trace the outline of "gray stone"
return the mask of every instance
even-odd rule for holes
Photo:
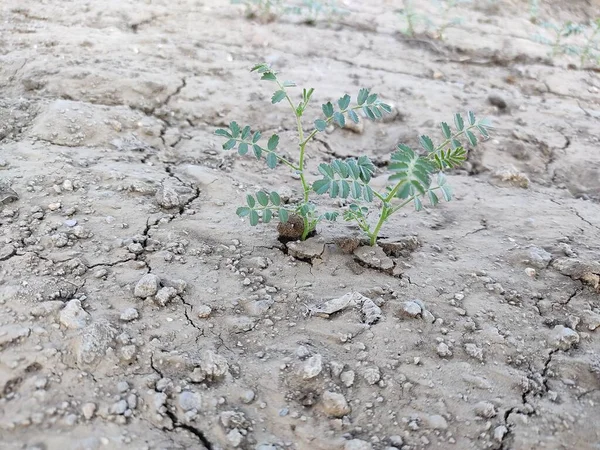
[[[125,412],[128,408],[127,402],[124,400],[120,400],[112,405],[110,409],[110,413],[112,414],[121,415],[125,413]]]
[[[235,428],[228,432],[227,436],[227,440],[231,446],[231,447],[236,448],[237,448],[241,445],[244,440],[244,436],[242,435],[238,429]]]
[[[483,353],[483,349],[477,346],[476,344],[472,343],[469,343],[465,344],[465,352],[470,356],[482,362],[484,358]]]
[[[372,445],[368,442],[363,440],[357,439],[353,439],[345,442],[344,446],[344,450],[373,450],[373,449]]]
[[[550,340],[550,345],[555,348],[561,350],[566,351],[575,345],[580,342],[580,337],[578,333],[571,329],[562,325],[558,325],[553,328],[551,333]]]
[[[139,280],[135,287],[134,292],[134,296],[141,298],[146,298],[154,296],[157,292],[159,287],[160,281],[159,277],[153,274],[146,274]]]
[[[235,317],[231,317],[227,319],[227,323],[231,329],[232,333],[241,333],[251,331],[256,325],[258,319],[246,316],[237,316]]]
[[[506,109],[508,105],[507,104],[506,100],[498,93],[490,93],[488,97],[488,102],[499,109],[502,110]]]
[[[117,391],[120,393],[124,393],[128,391],[130,387],[128,382],[126,381],[122,381],[118,383],[117,384]]]
[[[94,363],[106,354],[106,351],[114,341],[117,335],[117,330],[109,323],[105,321],[99,321],[89,325],[81,331],[74,341],[75,353],[78,366],[83,368]]]
[[[321,373],[322,369],[322,357],[320,354],[316,354],[309,358],[304,365],[302,373],[302,379],[307,380],[312,379],[316,377]]]
[[[497,413],[495,406],[491,403],[486,401],[481,401],[475,405],[474,410],[475,414],[480,417],[487,419],[495,417]]]
[[[528,252],[527,258],[528,264],[536,268],[541,269],[545,269],[549,265],[552,260],[552,255],[544,249],[537,247],[531,247]]]
[[[60,313],[60,323],[64,326],[69,329],[80,329],[85,327],[91,318],[89,314],[82,308],[80,300],[76,299],[69,301]]]
[[[369,385],[373,385],[379,382],[381,378],[381,376],[380,369],[376,366],[372,366],[366,368],[363,373],[363,376]]]
[[[123,310],[120,316],[120,320],[128,322],[137,319],[139,316],[137,309],[133,308],[128,308],[124,310]]]
[[[351,412],[351,408],[348,404],[345,398],[342,394],[329,391],[325,391],[322,396],[321,400],[324,412],[331,417],[340,418],[347,415]]]
[[[166,209],[179,208],[181,205],[181,200],[179,195],[173,187],[169,186],[161,185],[157,190],[155,197],[158,204],[162,207]]]
[[[364,319],[363,319],[366,324],[370,325],[374,324],[379,321],[382,316],[382,311],[372,300],[367,298],[363,303],[361,310],[363,315]]]
[[[422,314],[422,310],[421,306],[417,303],[413,301],[405,301],[400,305],[399,314],[400,316],[410,318],[415,318]]]
[[[89,420],[93,418],[97,408],[96,404],[91,402],[89,402],[82,405],[81,410],[83,415],[86,420]]]
[[[246,390],[241,394],[240,398],[243,403],[248,404],[252,403],[252,402],[255,398],[255,392],[252,390]]]
[[[204,318],[204,319],[209,317],[212,311],[211,307],[207,305],[199,305],[196,309],[198,318]]]
[[[445,430],[448,428],[448,424],[446,420],[443,416],[439,415],[431,415],[427,416],[423,422],[425,427],[430,429]]]
[[[329,300],[320,305],[315,305],[309,308],[311,313],[311,314],[327,318],[331,315],[341,311],[347,308],[356,306],[361,304],[368,299],[368,298],[357,292],[350,292],[340,297]]]
[[[191,375],[192,382],[217,381],[224,377],[229,372],[229,365],[226,359],[222,356],[210,350],[205,350],[201,356],[199,366],[194,369]]]
[[[452,356],[452,353],[448,345],[442,342],[438,345],[436,350],[439,356],[443,358],[447,357]]]
[[[502,442],[504,438],[504,437],[508,432],[508,430],[506,426],[501,425],[501,426],[496,427],[494,430],[494,440],[498,442]]]
[[[182,410],[187,411],[193,410],[200,411],[202,408],[202,398],[200,394],[195,392],[188,391],[184,391],[179,394],[178,403]]]
[[[161,306],[164,306],[170,302],[174,298],[177,296],[177,290],[172,287],[163,287],[156,293],[155,300],[156,303]]]
[[[340,375],[340,379],[345,386],[349,387],[353,386],[355,379],[355,372],[351,370],[347,370],[349,371],[342,372]]]

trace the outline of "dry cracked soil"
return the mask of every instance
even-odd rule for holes
[[[529,20],[526,1],[478,1],[459,10],[465,21],[447,30],[445,40],[402,36],[397,0],[347,1],[348,14],[309,24],[292,15],[269,21],[247,19],[239,8],[217,0],[1,0],[0,17],[0,449],[110,449],[402,450],[422,449],[599,449],[600,441],[600,75],[594,67],[579,67],[566,57],[547,58],[548,48],[531,38],[540,28]],[[311,181],[320,162],[366,154],[376,162],[380,177],[397,142],[417,145],[420,132],[438,136],[437,124],[468,108],[493,120],[492,138],[471,150],[465,168],[448,174],[457,198],[436,208],[397,214],[383,229],[382,250],[359,248],[352,255],[339,239],[358,237],[357,229],[342,221],[322,225],[308,244],[280,244],[274,223],[251,228],[234,214],[246,192],[281,187],[293,202],[299,193],[297,179],[283,169],[269,170],[262,161],[223,151],[214,131],[234,120],[265,132],[279,132],[284,153],[294,160],[294,121],[285,104],[269,105],[273,88],[247,69],[264,60],[301,86],[315,87],[316,105],[369,86],[395,107],[392,117],[353,129],[322,133],[309,147],[307,164]],[[541,17],[581,21],[600,15],[598,0],[542,3]],[[417,2],[435,22],[440,12],[425,2]],[[327,198],[319,198],[323,209],[336,206]],[[306,116],[317,117],[318,105]]]

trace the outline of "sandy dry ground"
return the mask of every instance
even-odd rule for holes
[[[349,2],[350,15],[309,26],[292,17],[265,23],[251,21],[224,0],[176,0],[43,1],[3,0],[0,6],[0,449],[308,449],[312,450],[415,449],[600,449],[600,75],[592,69],[569,68],[567,59],[548,60],[547,48],[535,42],[524,1],[485,2],[464,12],[464,25],[448,30],[446,41],[403,39],[394,1]],[[380,166],[380,175],[398,141],[416,145],[419,132],[439,136],[436,124],[467,108],[494,120],[493,138],[471,152],[465,169],[448,176],[458,198],[435,209],[396,215],[381,232],[400,251],[385,258],[396,267],[394,276],[367,266],[335,245],[336,238],[357,235],[357,230],[343,222],[322,225],[312,245],[318,249],[305,262],[293,258],[279,241],[273,224],[251,228],[234,215],[246,192],[286,186],[294,198],[298,182],[284,170],[271,171],[261,162],[224,152],[214,130],[232,120],[281,135],[283,149],[294,159],[294,122],[283,104],[270,106],[271,85],[258,82],[248,67],[266,60],[289,79],[316,89],[317,105],[370,86],[398,110],[383,123],[367,123],[361,133],[343,130],[322,134],[309,150],[310,179],[316,179],[316,164],[337,157],[368,155]],[[581,20],[599,15],[599,2],[575,0],[541,10],[543,15]],[[328,318],[314,313],[319,304],[352,292],[356,302]],[[363,311],[366,303],[381,308],[381,320],[367,325]]]

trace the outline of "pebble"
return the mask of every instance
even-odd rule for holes
[[[429,415],[425,420],[425,426],[430,429],[444,430],[448,428],[448,425],[446,420],[443,416],[439,415]]]
[[[300,345],[296,350],[296,356],[301,359],[304,359],[310,356],[310,352],[306,346]]]
[[[351,412],[351,408],[348,404],[345,398],[342,394],[329,391],[325,391],[321,398],[323,409],[327,415],[331,417],[340,418],[347,415]]]
[[[504,437],[508,432],[508,430],[506,426],[501,425],[501,426],[496,427],[494,430],[494,438],[497,442],[501,442],[505,438]]]
[[[345,442],[344,446],[344,450],[373,450],[373,449],[372,445],[368,442],[363,440],[357,439],[353,439]]]
[[[244,437],[240,432],[239,430],[235,428],[228,432],[227,436],[227,440],[232,447],[235,448],[239,447],[242,444]]]
[[[355,372],[351,370],[347,370],[349,371],[342,372],[340,375],[340,379],[345,386],[349,387],[353,386],[355,379]]]
[[[135,345],[126,345],[121,348],[121,355],[122,359],[126,361],[130,361],[134,358],[136,353],[136,349]]]
[[[141,243],[130,243],[127,248],[129,252],[140,255],[142,252],[143,254],[144,248]]]
[[[128,408],[127,402],[124,400],[120,400],[112,405],[110,409],[110,413],[112,414],[121,415],[125,413],[125,412]]]
[[[252,390],[245,390],[240,397],[241,401],[246,404],[250,404],[255,398],[255,392]]]
[[[481,401],[475,405],[474,410],[475,414],[480,417],[488,419],[496,416],[497,412],[495,407],[492,403],[485,401]]]
[[[363,302],[361,310],[364,317],[363,322],[369,325],[374,324],[379,321],[382,316],[382,310],[370,299],[368,298]]]
[[[340,377],[345,365],[336,361],[331,361],[330,363],[330,367],[331,373],[333,377]]]
[[[423,320],[428,323],[432,325],[435,321],[436,320],[434,316],[431,312],[427,310],[423,310],[422,315]]]
[[[436,351],[439,356],[443,358],[447,357],[452,356],[452,353],[450,349],[446,343],[441,342],[437,347]]]
[[[422,310],[421,306],[417,303],[413,301],[406,301],[401,304],[399,312],[400,316],[411,318],[415,318],[422,314]]]
[[[476,344],[472,343],[469,343],[465,344],[465,352],[470,356],[482,362],[484,358],[483,353],[483,349],[477,346]]]
[[[593,331],[600,327],[600,315],[593,312],[589,310],[587,310],[583,312],[583,321],[587,326],[590,331]]]
[[[134,296],[141,298],[146,298],[154,296],[158,291],[160,281],[159,277],[153,274],[146,274],[139,280],[135,287],[134,292]]]
[[[212,311],[211,307],[207,305],[200,305],[196,308],[197,310],[197,316],[204,319],[209,317]]]
[[[57,203],[51,203],[48,205],[48,209],[51,211],[55,211],[61,208],[61,203],[59,202],[55,202]]]
[[[172,287],[162,287],[156,294],[155,299],[156,303],[160,305],[160,306],[164,306],[170,302],[170,301],[177,296],[177,290]]]
[[[120,393],[124,393],[128,391],[130,387],[128,382],[126,381],[122,381],[117,384],[117,391]]]
[[[571,329],[562,325],[556,325],[553,329],[551,333],[550,341],[550,345],[557,349],[561,350],[566,351],[575,345],[580,342],[580,337],[578,333]]]
[[[80,300],[76,299],[69,301],[60,313],[60,323],[64,326],[69,329],[80,329],[85,327],[91,318],[89,314],[82,308]]]
[[[302,378],[306,380],[312,379],[316,377],[321,373],[322,369],[322,357],[320,354],[316,354],[309,358],[304,365],[303,369]]]
[[[84,404],[83,404],[81,408],[82,413],[85,419],[88,420],[92,419],[97,409],[97,405],[95,403],[89,402]]]
[[[202,408],[202,398],[200,394],[194,392],[188,391],[184,391],[179,394],[178,402],[180,407],[185,411],[189,411],[193,410],[200,411]]]
[[[120,316],[120,320],[128,322],[137,319],[139,316],[137,309],[133,308],[128,308],[124,310],[123,310]]]
[[[76,226],[78,222],[76,219],[69,219],[64,222],[64,223],[67,227],[71,228]]]
[[[503,110],[507,108],[507,103],[505,99],[497,93],[491,93],[488,97],[488,102],[494,106],[496,106],[498,109]]]
[[[536,268],[540,269],[544,269],[548,266],[552,259],[552,255],[544,249],[537,247],[533,247],[529,249],[528,256],[528,261],[530,265]]]
[[[379,368],[376,366],[372,366],[366,368],[363,373],[363,376],[369,385],[373,385],[380,381],[381,379],[381,374]]]

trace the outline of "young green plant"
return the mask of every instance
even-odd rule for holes
[[[239,155],[253,154],[257,159],[264,159],[269,168],[274,169],[279,165],[285,166],[299,178],[302,195],[298,204],[292,207],[282,203],[280,194],[275,191],[268,193],[261,191],[255,194],[248,194],[246,198],[247,205],[237,208],[237,214],[241,217],[248,217],[251,225],[256,226],[259,222],[268,223],[275,217],[281,222],[285,224],[293,213],[302,219],[302,232],[300,237],[303,241],[315,230],[318,223],[323,220],[336,220],[339,212],[328,212],[320,214],[310,196],[314,192],[307,178],[306,158],[308,146],[316,135],[334,124],[343,128],[348,119],[356,123],[360,120],[356,111],[361,111],[368,118],[372,120],[380,119],[383,115],[391,112],[391,107],[380,100],[377,94],[372,93],[367,89],[360,89],[355,104],[347,93],[335,103],[329,102],[322,105],[323,116],[314,122],[314,128],[310,131],[306,130],[302,119],[314,93],[314,88],[303,89],[300,101],[296,104],[287,90],[296,86],[294,82],[281,80],[276,72],[266,64],[259,64],[251,69],[261,75],[261,80],[272,81],[277,87],[271,98],[272,105],[282,102],[288,103],[296,123],[297,154],[295,159],[285,157],[278,152],[279,137],[276,133],[269,137],[265,145],[260,131],[252,131],[250,126],[241,127],[235,122],[231,122],[227,129],[216,129],[215,134],[227,139],[223,145],[223,150],[232,150],[237,148]]]
[[[322,178],[313,184],[313,189],[319,194],[328,194],[333,198],[352,199],[343,216],[346,221],[354,221],[370,240],[370,245],[375,246],[381,229],[393,214],[412,202],[416,210],[423,209],[423,199],[428,199],[433,207],[440,202],[439,194],[447,201],[451,200],[452,192],[448,184],[444,171],[458,167],[466,160],[467,153],[459,139],[465,138],[472,147],[476,146],[478,142],[475,131],[485,139],[489,137],[490,123],[485,119],[477,120],[473,112],[468,112],[466,124],[460,113],[454,116],[454,131],[445,121],[440,125],[444,139],[439,145],[435,145],[429,136],[423,134],[418,141],[426,154],[420,155],[408,146],[401,143],[392,155],[388,170],[391,174],[388,179],[389,183],[383,191],[376,191],[369,185],[376,168],[367,156],[362,156],[357,159],[335,160],[328,164],[320,164],[319,168]],[[369,218],[372,209],[377,210],[377,220],[373,222]]]
[[[544,36],[538,35],[535,38],[542,43],[551,46],[550,56],[555,57],[561,54],[576,55],[578,52],[577,47],[566,42],[565,39],[575,35],[580,34],[583,30],[582,26],[573,22],[569,21],[561,24],[557,24],[552,22],[545,22],[541,26],[549,30],[553,33],[553,38],[549,39]]]
[[[580,52],[580,64],[582,68],[587,62],[591,61],[596,64],[600,64],[600,19],[600,17],[592,21],[590,28],[585,37],[585,43]]]

